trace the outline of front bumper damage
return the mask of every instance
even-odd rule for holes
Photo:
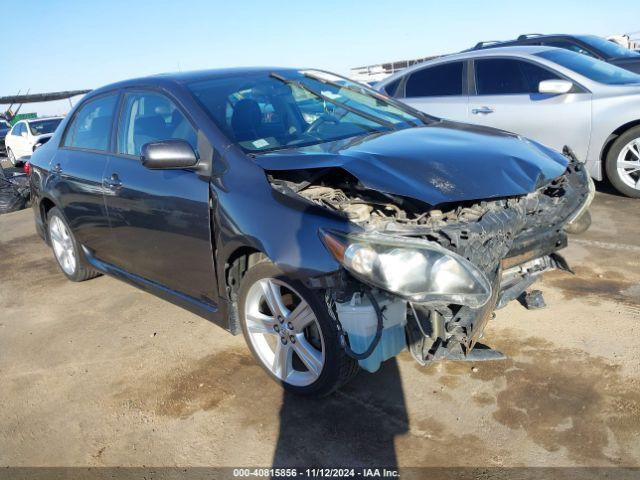
[[[520,296],[545,272],[556,269],[572,272],[567,263],[557,252],[567,246],[567,226],[578,221],[587,210],[594,194],[593,184],[583,164],[571,160],[564,174],[538,190],[524,196],[495,199],[452,206],[453,212],[430,212],[430,220],[421,224],[389,222],[384,225],[384,233],[405,237],[417,238],[434,242],[466,258],[484,274],[493,286],[490,300],[480,308],[451,304],[429,304],[408,302],[406,329],[407,346],[416,360],[423,365],[440,358],[464,359],[471,355],[479,340],[488,321],[494,316],[494,312]],[[347,302],[354,293],[367,288],[343,270],[338,277],[311,280],[312,286],[330,291],[334,302]],[[473,356],[496,358],[481,351]]]

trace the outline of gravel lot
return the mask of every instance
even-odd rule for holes
[[[445,362],[423,369],[406,353],[389,362],[375,375],[363,373],[340,393],[321,401],[289,397],[258,368],[240,337],[234,337],[197,316],[111,278],[103,277],[79,284],[68,283],[56,266],[51,252],[35,234],[31,210],[0,215],[0,466],[269,466],[273,465],[506,466],[640,466],[640,226],[637,202],[600,191],[592,209],[594,224],[588,233],[573,238],[565,254],[577,274],[549,273],[540,285],[549,306],[545,310],[528,311],[515,302],[499,312],[485,334],[486,343],[509,354],[507,361],[473,364]]]

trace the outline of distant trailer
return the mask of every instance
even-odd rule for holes
[[[632,38],[632,34],[622,34],[620,35],[614,35],[607,37],[607,40],[613,42],[631,50],[640,51],[640,39],[636,38]],[[636,35],[640,32],[635,32]]]
[[[437,56],[431,56],[427,57],[409,60],[402,60],[365,66],[351,68],[350,78],[356,81],[364,83],[373,83],[378,82],[391,75],[412,65],[436,58]]]

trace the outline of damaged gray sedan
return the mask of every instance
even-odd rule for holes
[[[157,76],[118,83],[92,92],[69,114],[52,139],[32,156],[31,182],[37,230],[51,246],[62,272],[72,281],[83,281],[102,273],[113,275],[212,320],[234,334],[242,332],[254,356],[273,379],[297,394],[325,395],[345,384],[362,368],[374,373],[382,363],[407,349],[421,365],[441,359],[498,358],[500,354],[477,343],[494,311],[522,294],[545,270],[570,268],[557,252],[567,245],[567,232],[585,229],[594,188],[583,164],[543,145],[504,131],[441,120],[414,110],[368,88],[327,72],[286,69],[233,69]]]

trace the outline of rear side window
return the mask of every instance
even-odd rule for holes
[[[173,102],[163,95],[153,92],[128,93],[125,98],[121,124],[118,136],[118,152],[123,154],[141,156],[142,146],[148,143],[172,139],[179,139],[187,141],[197,153],[197,135],[195,130]]]
[[[416,97],[451,96],[462,95],[463,89],[463,62],[453,62],[442,65],[439,65],[419,70],[411,74],[407,81],[405,90],[407,98]]]
[[[67,131],[64,142],[64,146],[85,149],[101,151],[109,151],[110,135],[113,117],[118,97],[116,93],[98,98],[87,103],[76,113],[72,122]]]
[[[560,78],[551,71],[531,63],[512,59],[484,59],[475,61],[476,90],[478,95],[498,95],[538,93],[539,81]]]

